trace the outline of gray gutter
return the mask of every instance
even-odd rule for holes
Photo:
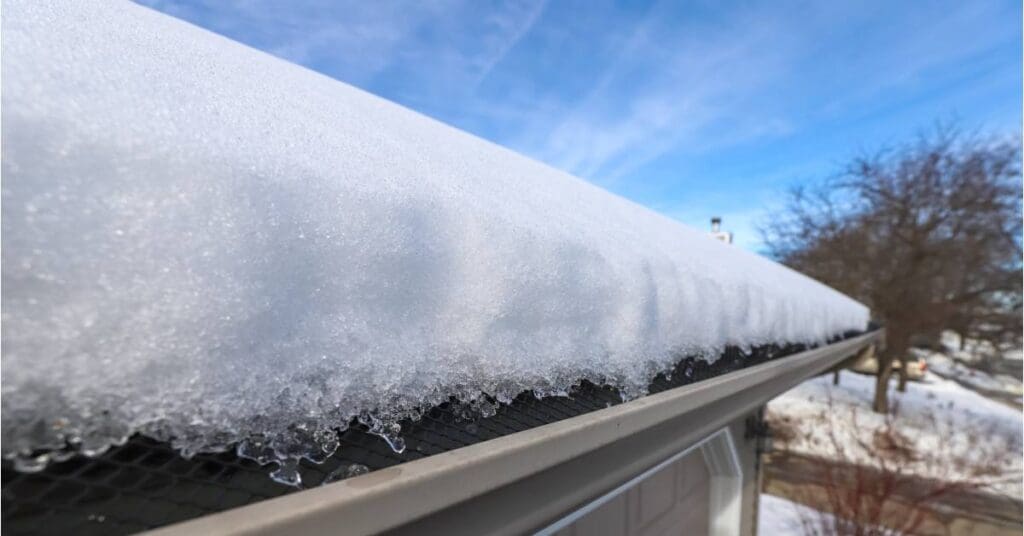
[[[154,536],[178,536],[210,533],[240,535],[287,534],[373,534],[388,531],[398,534],[518,534],[536,530],[701,440],[732,420],[755,409],[809,377],[822,372],[882,339],[883,329],[857,337],[642,398],[616,406],[366,474],[362,476],[161,528],[148,533]]]

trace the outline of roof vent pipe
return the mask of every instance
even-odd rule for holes
[[[714,238],[726,244],[732,244],[733,240],[732,232],[727,232],[721,231],[721,217],[711,217],[711,230],[710,235]]]

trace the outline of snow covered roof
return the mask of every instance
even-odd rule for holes
[[[329,430],[357,415],[400,448],[396,420],[454,396],[493,412],[484,392],[503,402],[530,388],[543,395],[562,392],[583,379],[612,384],[628,396],[641,396],[651,378],[687,353],[713,358],[728,345],[751,347],[769,343],[811,343],[867,326],[868,309],[846,296],[771,261],[728,245],[562,172],[350,86],[136,5],[94,1],[54,4],[14,0],[4,3],[2,298],[4,456],[31,466],[30,454],[71,445],[95,453],[137,431],[168,440],[186,452],[224,447],[244,438],[253,456],[322,459],[338,445]]]

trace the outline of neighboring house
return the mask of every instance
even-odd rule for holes
[[[877,375],[879,370],[879,361],[874,352],[863,353],[857,360],[849,364],[849,369],[862,374]],[[912,355],[907,358],[907,376],[910,381],[922,381],[928,368],[927,362],[922,356]],[[902,367],[902,361],[897,359],[892,361],[892,368],[896,374]]]

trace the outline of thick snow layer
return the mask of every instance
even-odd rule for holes
[[[560,393],[582,378],[609,381],[634,397],[682,352],[713,356],[726,345],[814,341],[867,326],[868,312],[861,304],[768,260],[726,245],[560,171],[351,87],[136,5],[106,1],[44,2],[13,0],[3,3],[3,450],[5,457],[72,444],[93,452],[136,430],[172,439],[188,453],[256,435],[245,451],[254,456],[323,456],[337,445],[326,430],[360,414],[383,434],[409,408],[459,395],[470,401],[485,391],[501,400],[527,389]]]

